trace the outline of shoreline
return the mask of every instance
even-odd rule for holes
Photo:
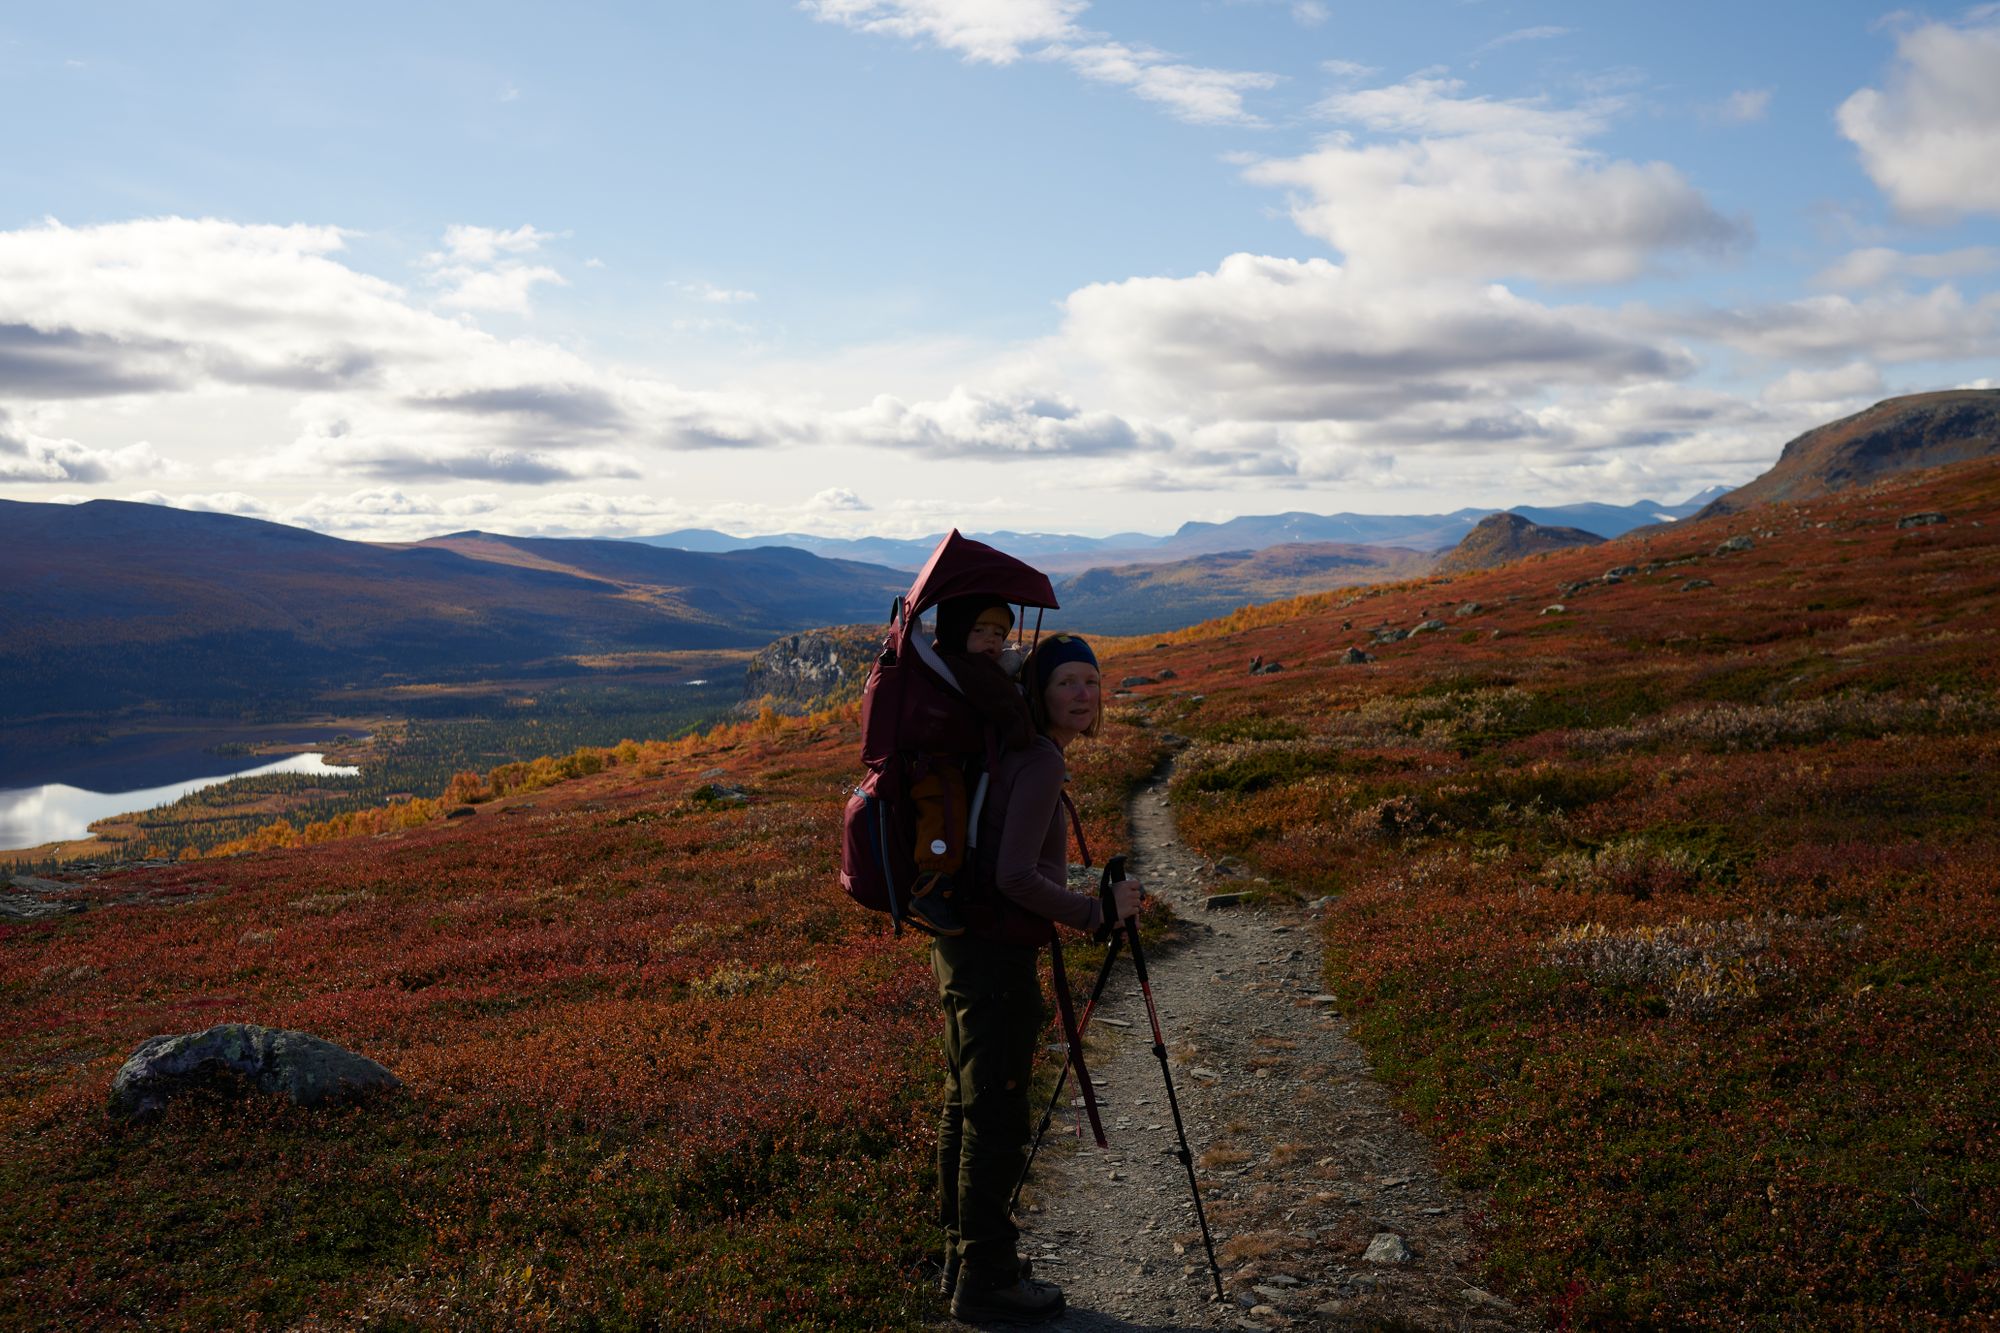
[[[106,725],[104,745],[121,747],[135,764],[162,764],[171,756],[188,753],[186,741],[197,736],[210,740],[194,753],[234,760],[235,766],[226,772],[197,772],[154,784],[159,788],[207,780],[197,791],[224,784],[261,765],[256,760],[317,753],[326,765],[362,768],[379,760],[388,734],[401,732],[402,720],[380,715],[367,717],[319,717],[284,723],[230,723],[218,728],[193,725],[198,719],[172,718],[151,719],[130,728]],[[173,802],[168,800],[91,819],[84,836],[52,839],[23,847],[0,847],[0,869],[14,869],[24,865],[97,861],[118,864],[156,859],[146,856],[142,817]],[[105,762],[38,782],[24,783],[6,790],[32,792],[51,786],[72,786],[96,796],[141,795],[147,787],[100,792],[71,779],[89,780],[91,768],[111,769]],[[217,811],[220,817],[284,816],[291,803],[278,798],[260,796]]]

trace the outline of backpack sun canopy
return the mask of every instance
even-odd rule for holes
[[[906,595],[904,605],[905,614],[913,619],[942,602],[959,596],[980,595],[1001,598],[1015,605],[1052,609],[1060,609],[1048,576],[1023,562],[981,542],[966,538],[954,528],[941,540]]]

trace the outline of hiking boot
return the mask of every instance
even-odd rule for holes
[[[1064,1313],[1067,1304],[1062,1289],[1053,1283],[1033,1278],[1024,1263],[1018,1276],[1010,1282],[997,1286],[977,1282],[962,1275],[951,1304],[951,1314],[955,1319],[972,1324],[1037,1325],[1054,1320]]]
[[[954,1253],[946,1257],[943,1263],[939,1287],[940,1295],[948,1301],[953,1297],[958,1281],[962,1260]]]
[[[911,899],[906,908],[905,919],[918,929],[934,936],[955,937],[963,934],[966,928],[965,919],[953,901],[954,889],[949,876],[941,873],[920,876],[911,889]]]

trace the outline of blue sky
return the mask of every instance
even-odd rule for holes
[[[1572,499],[1670,499],[1758,474],[1796,432],[1894,393],[1992,381],[2000,312],[2000,6],[1904,12],[1846,3],[1652,6],[1449,2],[1366,7],[1327,0],[741,0],[732,4],[293,7],[217,4],[44,7],[0,17],[0,113],[20,128],[0,159],[0,497],[40,500],[133,496],[392,540],[458,529],[627,536],[684,526],[909,535],[946,526],[1104,532],[1287,509],[1405,512]]]

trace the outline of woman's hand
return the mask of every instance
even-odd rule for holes
[[[1144,892],[1142,883],[1134,877],[1115,882],[1111,888],[1116,920],[1120,922],[1137,915],[1144,901]]]
[[[1125,878],[1110,884],[1100,886],[1099,895],[1101,920],[1093,937],[1100,942],[1109,941],[1128,919],[1136,916],[1144,901],[1143,885],[1137,879]],[[1114,865],[1106,872],[1111,874],[1124,859],[1114,857]]]

